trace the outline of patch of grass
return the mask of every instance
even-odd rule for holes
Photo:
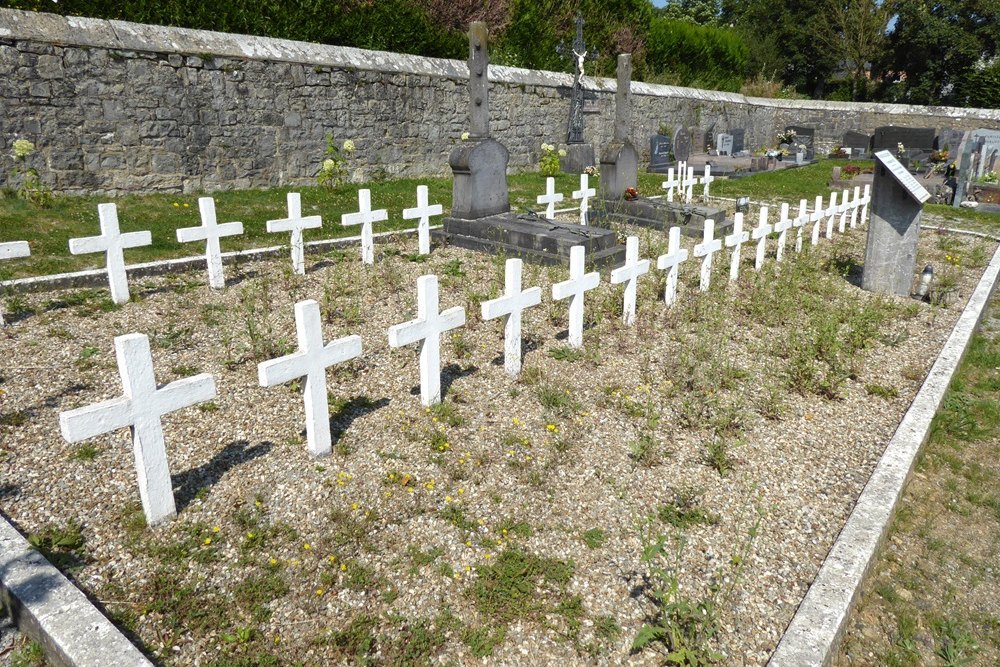
[[[446,400],[431,406],[429,409],[431,415],[451,427],[458,427],[465,423],[464,417],[459,412],[458,407],[452,400]]]
[[[716,514],[709,511],[701,506],[702,491],[693,487],[682,487],[674,490],[674,499],[672,503],[658,506],[656,513],[660,521],[679,529],[684,530],[697,525],[715,525],[720,521],[720,517]]]
[[[555,384],[539,384],[536,388],[536,397],[543,408],[563,416],[570,416],[578,412],[581,408],[580,404],[573,398],[569,389]]]
[[[345,628],[338,630],[332,630],[320,638],[315,639],[313,643],[334,649],[334,656],[340,661],[345,662],[353,660],[362,665],[370,665],[375,663],[373,655],[376,649],[378,618],[372,614],[359,614],[351,619]]]
[[[596,549],[601,547],[606,539],[604,531],[599,528],[593,528],[582,533],[581,538],[586,546],[591,549]]]
[[[84,443],[74,448],[71,457],[76,460],[86,462],[94,461],[100,453],[104,451],[103,448],[97,446],[90,443]]]
[[[725,439],[720,437],[714,437],[704,444],[703,462],[718,472],[721,477],[727,477],[734,469],[736,461],[731,452],[731,443]]]
[[[500,553],[493,563],[480,568],[477,579],[467,591],[479,612],[491,619],[495,627],[506,625],[517,620],[538,620],[547,614],[558,613],[559,606],[572,598],[566,590],[575,570],[574,563],[555,559],[545,558],[516,549],[507,549]]]
[[[11,667],[46,667],[46,662],[44,652],[41,645],[34,641],[28,641],[25,645],[16,649],[10,653],[9,658]]]
[[[574,362],[585,358],[586,354],[585,350],[566,346],[558,346],[548,350],[548,356],[553,359],[560,361],[567,361]]]
[[[50,525],[36,533],[29,533],[27,537],[29,544],[43,555],[50,562],[59,569],[66,571],[72,571],[81,567],[86,563],[85,539],[82,530],[82,525],[78,520],[72,519],[64,525]]]
[[[898,398],[898,389],[890,385],[883,385],[875,383],[865,384],[865,389],[869,395],[875,396],[886,399]]]
[[[30,411],[27,409],[23,409],[0,414],[0,426],[17,427],[23,426],[27,423],[30,416]]]
[[[462,640],[469,647],[470,651],[475,657],[482,658],[491,655],[494,649],[505,641],[507,628],[504,626],[493,628],[485,627],[467,628],[462,632]]]

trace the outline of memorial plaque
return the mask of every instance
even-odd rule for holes
[[[718,135],[717,134],[716,145],[716,150],[719,155],[732,155],[734,142],[733,136],[730,134],[723,133]]]
[[[666,168],[672,164],[672,142],[670,137],[664,135],[658,134],[650,137],[650,171],[655,171]]]

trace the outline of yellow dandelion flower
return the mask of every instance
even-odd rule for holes
[[[317,596],[321,596],[324,595],[325,591],[326,590],[322,588],[318,588],[317,590],[316,588],[316,594]]]
[[[445,502],[448,503],[452,502],[453,499],[452,496],[448,495],[445,498]]]
[[[209,538],[205,538],[203,544],[206,545],[206,546],[211,544],[212,542],[212,538],[208,537]]]
[[[212,528],[212,532],[215,533],[219,533],[221,529],[219,526],[216,526]]]
[[[458,494],[461,495],[463,495],[465,491],[464,488],[459,488],[458,490]]]
[[[303,549],[305,550],[309,550],[311,549],[311,545],[308,543],[304,543],[303,545]]]
[[[351,508],[356,511],[357,509],[358,511],[359,507],[358,503],[352,503]]]
[[[181,205],[177,202],[174,202],[173,205],[174,207],[178,207]]]
[[[340,566],[340,570],[342,571],[346,571],[347,569],[347,565],[343,563]]]

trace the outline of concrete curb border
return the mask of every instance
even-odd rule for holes
[[[121,667],[152,667],[152,663],[92,604],[82,592],[30,545],[4,515],[0,514],[0,598],[19,630],[41,644],[48,662],[63,667],[106,667],[109,663]]]
[[[1000,271],[1000,249],[997,249],[955,326],[862,492],[852,512],[771,657],[769,667],[826,667],[832,663],[844,634],[846,624],[878,555],[899,501],[921,450],[928,437],[931,423],[958,368],[994,291]]]

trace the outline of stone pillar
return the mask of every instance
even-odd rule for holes
[[[619,54],[618,59],[616,102],[614,133],[613,141],[608,144],[601,156],[600,191],[603,199],[616,200],[621,199],[626,188],[637,186],[638,154],[629,139],[631,127],[631,54]]]

